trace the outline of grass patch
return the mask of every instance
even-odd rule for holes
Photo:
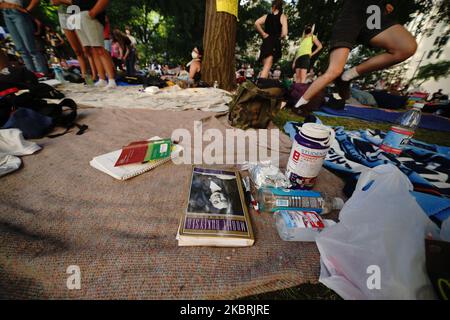
[[[388,123],[372,122],[356,119],[350,119],[334,117],[320,117],[320,119],[325,125],[332,126],[342,126],[347,130],[370,129],[379,129],[387,132],[393,124]],[[444,146],[450,146],[450,134],[447,132],[436,131],[424,129],[418,129],[413,138],[431,144],[436,144]],[[281,110],[274,121],[275,124],[281,129],[283,128],[286,122],[291,121],[303,122],[304,118],[299,116],[288,110]]]

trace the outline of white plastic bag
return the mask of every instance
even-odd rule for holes
[[[428,218],[410,193],[412,185],[408,178],[394,165],[382,165],[363,173],[358,181],[354,194],[346,203],[340,214],[340,223],[325,230],[315,238],[321,255],[321,272],[320,281],[346,299],[435,299],[435,294],[426,272],[425,261],[425,238],[427,233],[438,234],[439,230]]]

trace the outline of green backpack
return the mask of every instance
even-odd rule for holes
[[[250,128],[261,129],[266,129],[268,126],[270,121],[274,119],[281,107],[281,103],[284,95],[284,91],[282,88],[276,87],[265,89],[261,89],[248,80],[239,87],[235,96],[229,105],[229,121],[232,126],[245,130]]]

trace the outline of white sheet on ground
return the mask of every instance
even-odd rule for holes
[[[182,89],[176,86],[165,88],[157,92],[146,93],[141,90],[141,86],[118,87],[112,90],[105,90],[101,88],[83,86],[83,84],[69,84],[59,85],[58,89],[64,93],[66,97],[74,100],[80,105],[95,107],[110,108],[133,108],[159,110],[199,110],[213,112],[223,112],[228,111],[227,103],[231,101],[230,93],[224,90],[213,88],[196,88]]]

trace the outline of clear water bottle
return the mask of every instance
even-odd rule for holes
[[[66,81],[64,77],[62,67],[58,65],[54,65],[53,68],[55,74],[55,78],[62,83],[66,83]]]
[[[266,188],[262,188],[258,194],[258,201],[262,212],[274,212],[282,210],[307,211],[314,211],[321,215],[327,214],[333,211],[342,209],[344,205],[344,201],[339,198],[331,197],[323,193],[314,191]]]
[[[281,239],[285,241],[290,241],[313,242],[318,234],[324,229],[336,224],[333,220],[323,219],[315,212],[308,212],[296,211],[282,210],[274,213],[276,228]]]
[[[411,110],[405,113],[397,120],[395,125],[392,126],[390,130],[386,135],[380,147],[382,151],[392,154],[396,155],[400,155],[403,149],[409,142],[413,136],[420,123],[422,111],[421,111],[425,104],[420,103],[416,103]]]
[[[220,87],[219,86],[217,79],[214,83],[213,87],[216,88]]]

